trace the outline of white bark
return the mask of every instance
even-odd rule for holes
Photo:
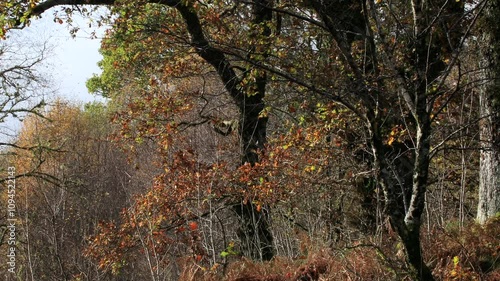
[[[493,0],[488,3],[484,11],[483,20],[484,31],[481,53],[481,57],[483,64],[483,76],[485,83],[481,88],[480,99],[480,111],[482,119],[480,123],[480,138],[481,142],[480,165],[479,188],[479,197],[477,219],[479,223],[484,224],[488,218],[500,215],[500,81],[497,80],[500,78],[500,48],[498,45],[500,38],[500,29],[497,21],[500,14],[500,0]]]
[[[493,103],[493,95],[500,95],[498,92],[492,94],[489,90],[485,89],[481,94],[480,101],[481,116],[485,116],[481,123],[480,136],[482,143],[482,149],[480,155],[479,195],[477,218],[478,222],[482,224],[486,222],[487,219],[500,214],[500,150],[498,145],[499,141],[500,127],[498,124],[499,118],[498,106],[496,109]]]

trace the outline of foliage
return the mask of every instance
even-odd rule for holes
[[[499,250],[498,248],[500,236],[498,233],[499,226],[499,222],[498,218],[493,218],[483,225],[475,223],[471,223],[462,229],[455,227],[451,227],[448,229],[437,229],[430,233],[434,238],[429,241],[428,250],[428,254],[433,256],[436,261],[435,273],[441,280],[496,280],[500,275]],[[438,248],[439,251],[433,250]]]
[[[106,19],[113,23],[102,44],[102,75],[91,78],[87,83],[89,90],[110,98],[113,126],[106,131],[125,149],[139,172],[146,169],[150,188],[136,195],[118,216],[114,209],[114,221],[102,222],[90,238],[84,256],[105,275],[129,276],[136,269],[136,278],[198,280],[280,280],[357,279],[431,280],[435,278],[471,278],[484,276],[467,256],[453,252],[442,265],[436,265],[433,250],[451,246],[455,241],[444,241],[442,246],[432,245],[420,231],[427,223],[427,231],[438,229],[459,213],[459,227],[488,237],[490,230],[480,231],[464,223],[470,218],[477,178],[478,117],[477,108],[478,70],[472,50],[476,44],[472,34],[485,2],[479,2],[466,8],[464,1],[400,2],[290,1],[110,1],[71,1],[71,3],[110,4],[112,15]],[[63,2],[43,1],[29,8],[20,4],[3,13],[7,25],[22,25],[27,19]],[[71,121],[57,130],[48,130],[55,140],[40,139],[48,147],[63,147],[77,140],[65,138],[65,134],[76,135]],[[47,164],[65,162],[58,155],[41,152],[37,157]],[[485,246],[485,255],[493,256],[494,249],[479,241],[467,240],[468,244]],[[276,254],[280,257],[261,266],[244,258],[269,259]],[[71,170],[61,169],[57,179],[64,179]],[[100,107],[88,107],[91,116],[100,112]],[[78,116],[78,110],[72,110],[67,116]],[[66,11],[69,17],[78,6]],[[496,243],[495,237],[483,239]]]
[[[18,174],[16,196],[18,220],[16,226],[18,243],[17,262],[25,266],[18,266],[18,276],[45,276],[52,279],[69,278],[82,272],[88,275],[95,267],[92,262],[82,259],[80,254],[86,244],[85,238],[95,231],[98,220],[115,220],[120,209],[128,203],[127,197],[138,191],[132,188],[138,180],[130,181],[127,176],[135,174],[129,167],[123,154],[106,139],[110,129],[107,110],[103,104],[87,104],[83,109],[57,100],[50,108],[46,108],[44,118],[34,115],[28,116],[25,120],[17,142],[20,147],[29,147],[33,149],[11,149],[16,155],[10,165],[15,166]],[[128,182],[132,185],[126,188],[123,184]],[[1,244],[3,250],[6,244]]]

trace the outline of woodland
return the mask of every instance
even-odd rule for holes
[[[500,45],[500,0],[93,0],[1,0],[0,5],[0,134],[7,135],[3,125],[11,118],[23,121],[17,136],[0,140],[0,253],[0,272],[7,280],[155,280],[307,281],[317,280],[500,280]],[[98,63],[103,72],[86,81],[89,92],[106,98],[106,102],[77,105],[46,93],[53,82],[38,70],[51,48],[43,44],[30,47],[31,53],[22,54],[12,36],[42,17],[50,17],[75,37],[79,30],[72,20],[76,14],[86,17],[90,28],[105,29],[100,51],[104,58]]]

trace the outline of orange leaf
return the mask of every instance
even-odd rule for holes
[[[194,222],[190,222],[189,225],[190,229],[193,231],[197,230],[198,229],[198,225],[197,223],[193,221]]]

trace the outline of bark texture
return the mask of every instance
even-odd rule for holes
[[[499,63],[500,53],[499,38],[500,40],[500,27],[498,24],[498,19],[500,15],[500,0],[490,0],[485,8],[481,24],[483,34],[481,52],[484,85],[480,88],[480,114],[482,118],[480,122],[480,137],[481,143],[480,164],[479,187],[479,197],[477,217],[478,222],[482,224],[486,222],[488,218],[494,217],[500,215],[500,79],[500,67]]]

